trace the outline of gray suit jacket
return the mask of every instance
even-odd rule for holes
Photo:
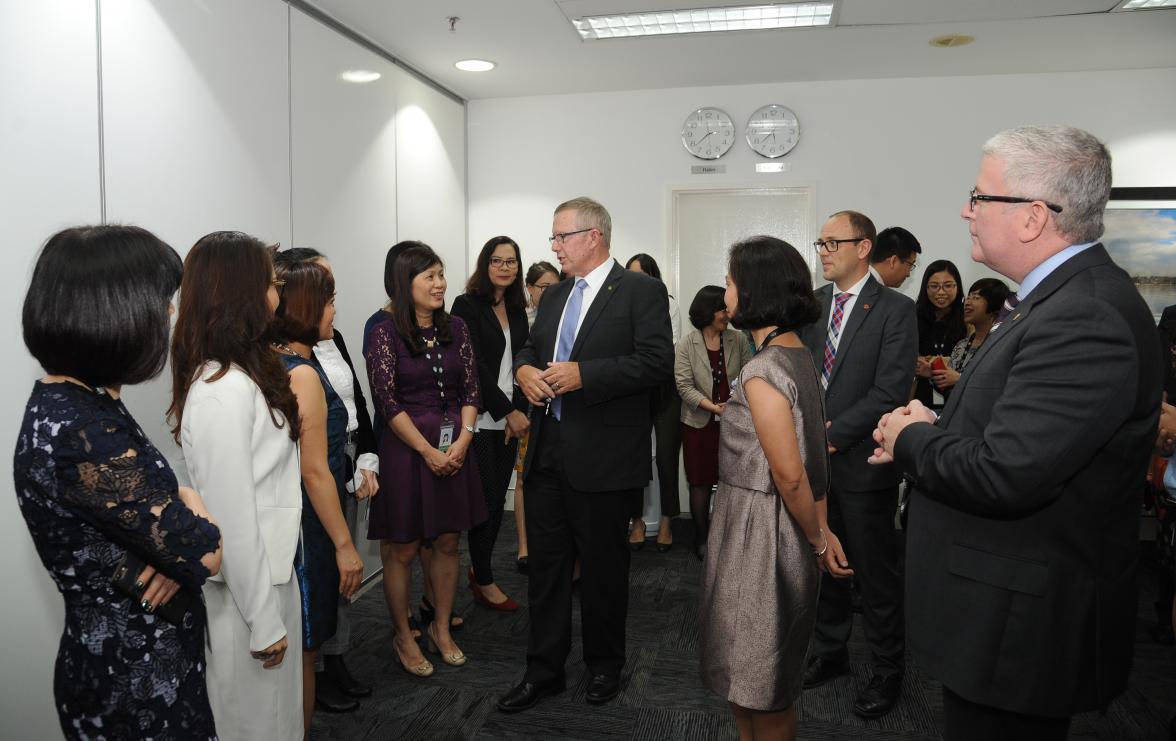
[[[1141,487],[1156,434],[1163,372],[1151,314],[1128,277],[1098,244],[1068,260],[1046,277],[989,338],[966,368],[936,425],[914,424],[901,433],[894,451],[897,464],[915,484],[910,506],[906,559],[908,639],[922,666],[966,700],[1016,712],[1059,717],[1104,706],[1126,687],[1136,629],[1136,568]]]
[[[703,399],[709,398],[713,382],[712,371],[705,343],[700,330],[694,329],[683,338],[676,347],[675,380],[677,391],[682,400],[680,418],[681,422],[695,428],[705,427],[712,417],[712,413],[698,407]],[[728,380],[732,382],[752,355],[748,340],[741,332],[728,329],[721,334],[721,345]]]
[[[917,358],[917,326],[914,302],[906,296],[883,286],[871,276],[867,280],[850,313],[845,319],[826,396],[826,414],[831,423],[828,433],[829,443],[838,450],[830,458],[832,488],[854,491],[872,491],[897,485],[898,476],[893,466],[871,466],[866,461],[875,447],[871,435],[882,415],[907,402]],[[801,330],[801,339],[811,352],[819,373],[822,367],[834,287],[830,284],[817,290],[815,295],[822,307],[821,320]]]

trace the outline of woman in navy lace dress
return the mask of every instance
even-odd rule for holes
[[[54,693],[63,733],[69,739],[216,739],[206,687],[203,640],[206,617],[199,587],[220,568],[221,535],[195,491],[178,485],[173,472],[119,399],[121,386],[146,380],[160,373],[166,358],[171,297],[180,285],[181,264],[174,250],[143,229],[119,226],[70,228],[50,238],[40,255],[24,305],[23,322],[25,344],[49,374],[34,385],[17,443],[13,469],[17,498],[41,559],[65,599],[66,617],[55,670]],[[117,590],[111,580],[127,555],[150,566],[138,575],[136,597]],[[158,610],[169,602],[186,607],[175,623],[163,618]]]

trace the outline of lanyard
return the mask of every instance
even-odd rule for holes
[[[440,408],[444,421],[448,423],[448,401],[446,397],[443,380],[443,346],[438,339],[429,340],[422,337],[426,345],[424,356],[429,363],[436,381],[440,398]]]
[[[712,379],[713,383],[711,396],[714,403],[721,403],[726,400],[720,400],[720,390],[722,382],[726,375],[724,354],[723,349],[722,337],[720,335],[717,363],[712,369]]]
[[[756,354],[763,351],[772,340],[788,331],[787,329],[781,327],[777,327],[766,336],[763,342],[756,350]]]

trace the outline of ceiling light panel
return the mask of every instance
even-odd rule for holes
[[[1167,8],[1176,8],[1176,0],[1126,0],[1125,2],[1121,2],[1115,10],[1120,11],[1149,10]]]
[[[822,2],[805,2],[785,4],[737,6],[578,17],[571,20],[583,40],[678,34],[827,26],[833,25],[834,1],[826,0]]]

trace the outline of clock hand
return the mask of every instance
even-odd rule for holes
[[[708,137],[714,133],[714,132],[715,131],[711,130],[701,138],[700,138],[696,144],[696,145],[700,144]]]

